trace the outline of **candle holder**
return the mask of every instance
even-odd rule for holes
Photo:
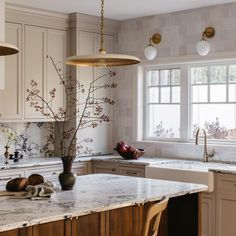
[[[8,151],[10,147],[8,146],[3,147],[5,148],[5,153],[4,154],[5,160],[5,164],[6,164],[10,163],[8,162],[9,156],[9,151]]]

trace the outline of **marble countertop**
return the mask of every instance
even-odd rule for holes
[[[182,160],[173,160],[172,162],[170,161],[162,164],[156,163],[151,164],[151,166],[156,166],[161,168],[176,169],[184,170],[199,171],[206,172],[210,171],[222,173],[236,174],[236,164],[219,163],[215,162],[202,162],[198,161]]]
[[[48,200],[33,201],[24,199],[13,199],[5,197],[1,197],[0,206],[0,232],[22,227],[75,217],[90,214],[94,212],[99,212],[104,211],[140,204],[147,202],[160,200],[163,196],[170,197],[174,197],[204,191],[208,188],[204,185],[158,180],[133,177],[111,175],[105,174],[95,174],[91,175],[77,177],[76,185],[73,191],[62,191],[58,190],[56,194],[52,199]]]
[[[190,165],[194,165],[196,167],[204,169],[208,171],[211,171],[223,173],[236,174],[236,163],[224,163],[212,162],[204,163],[200,161],[185,160],[179,159],[174,159],[162,157],[142,157],[137,160],[127,160],[119,156],[115,155],[103,155],[99,156],[76,157],[75,162],[84,162],[88,161],[105,162],[117,163],[122,164],[129,165],[136,165],[145,166],[152,165],[165,166],[165,164],[174,163],[178,166],[182,163],[186,163]],[[6,165],[3,162],[3,158],[0,162],[0,170],[10,169],[25,168],[41,166],[50,165],[61,164],[60,158],[56,157],[52,157],[48,158],[27,158],[20,160],[17,164],[11,161],[10,164]]]
[[[14,162],[10,160],[9,159],[9,164],[4,164],[3,159],[0,162],[0,170],[11,169],[23,168],[40,166],[51,165],[61,164],[62,162],[60,158],[58,157],[47,157],[43,158],[30,158],[20,159],[19,162]],[[80,157],[82,158],[77,158],[76,157],[75,162],[80,162],[89,161],[93,158],[91,157]]]
[[[165,158],[147,157],[143,157],[137,160],[127,160],[119,156],[113,155],[102,155],[100,156],[95,156],[79,157],[75,158],[75,162],[80,162],[91,161],[97,161],[101,162],[103,161],[115,163],[131,164],[140,165],[144,166],[156,163],[165,163],[174,160],[172,160]],[[19,162],[14,163],[14,162],[10,160],[8,165],[4,164],[4,159],[0,160],[0,170],[11,169],[23,168],[41,166],[59,164],[61,164],[61,161],[59,157],[46,157],[44,158],[27,158],[19,160]]]

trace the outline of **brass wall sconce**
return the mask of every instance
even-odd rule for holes
[[[144,54],[147,60],[153,60],[157,55],[157,51],[156,46],[155,48],[153,44],[160,44],[161,40],[162,39],[161,34],[157,33],[155,33],[150,39],[148,46],[144,49]]]
[[[210,43],[206,40],[209,39],[213,38],[215,34],[215,30],[214,27],[208,27],[203,31],[201,40],[196,44],[196,48],[197,52],[200,56],[206,56],[210,51],[210,47],[211,49]]]

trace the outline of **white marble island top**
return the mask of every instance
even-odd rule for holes
[[[0,206],[0,232],[23,227],[70,218],[90,214],[94,212],[99,212],[140,204],[147,202],[160,200],[163,196],[174,197],[204,191],[208,188],[204,185],[194,184],[150,179],[122,176],[103,174],[97,174],[91,175],[77,177],[76,185],[73,191],[58,191],[52,199],[48,200],[33,201],[24,199],[12,199],[4,197],[1,197]]]

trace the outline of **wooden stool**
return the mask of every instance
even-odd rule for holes
[[[150,223],[155,216],[155,220],[152,231],[152,236],[157,236],[160,222],[161,218],[162,212],[166,209],[168,202],[169,199],[165,198],[159,202],[158,203],[154,205],[149,207],[147,214],[147,217],[144,225],[143,232],[142,236],[150,236],[148,235]]]

